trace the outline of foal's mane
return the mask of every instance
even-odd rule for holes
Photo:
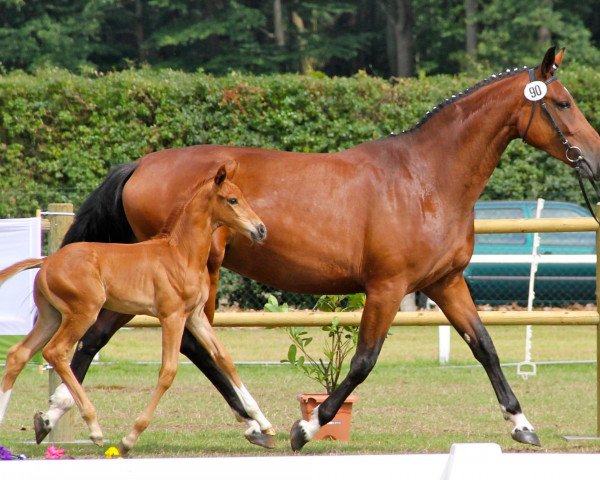
[[[449,97],[439,103],[430,110],[426,112],[424,116],[413,126],[407,130],[402,131],[401,134],[411,133],[423,126],[429,119],[445,107],[451,105],[483,87],[504,79],[512,77],[522,72],[527,71],[530,67],[525,66],[518,68],[508,69],[492,75],[470,87]]]
[[[171,237],[174,232],[179,225],[189,206],[206,184],[214,180],[214,177],[211,177],[199,180],[195,185],[188,189],[185,196],[183,197],[188,199],[184,200],[174,206],[165,223],[158,234],[157,234],[152,238],[164,238]]]

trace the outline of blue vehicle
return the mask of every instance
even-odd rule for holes
[[[535,306],[555,306],[596,303],[596,257],[595,232],[562,232],[558,233],[540,233],[538,270],[535,276]],[[475,236],[474,255],[464,274],[476,304],[509,304],[527,305],[534,233],[510,233],[506,234],[479,234]],[[481,201],[475,205],[475,219],[535,218],[537,201]],[[572,203],[547,201],[542,211],[541,218],[591,217],[587,209]]]

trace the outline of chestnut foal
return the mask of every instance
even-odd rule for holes
[[[71,349],[95,321],[101,308],[127,314],[145,314],[159,317],[162,329],[162,362],[158,383],[146,408],[137,419],[130,434],[123,438],[119,447],[123,456],[131,449],[147,426],[160,399],[172,383],[177,370],[179,349],[184,328],[188,328],[221,367],[226,369],[228,354],[217,339],[204,312],[204,305],[208,298],[210,284],[207,263],[213,231],[223,224],[259,243],[266,239],[266,228],[250,207],[237,187],[228,178],[224,164],[214,177],[197,184],[189,201],[174,211],[160,234],[149,240],[138,244],[77,243],[67,245],[47,258],[23,260],[0,272],[0,284],[19,271],[42,266],[35,279],[34,298],[40,315],[31,332],[8,352],[5,372],[0,385],[0,424],[4,415],[15,380],[30,358],[43,347],[43,356],[55,369],[71,393],[90,431],[90,437],[95,444],[102,445],[103,438],[94,407],[70,368],[68,355]],[[235,371],[228,373],[232,382],[239,387],[241,383]]]

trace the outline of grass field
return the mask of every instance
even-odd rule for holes
[[[395,327],[388,338],[376,368],[356,392],[359,400],[354,409],[351,441],[347,443],[327,441],[311,442],[303,449],[303,454],[445,453],[457,442],[496,442],[506,451],[576,452],[599,452],[599,441],[566,442],[562,435],[594,435],[596,427],[596,365],[591,363],[539,365],[537,376],[524,380],[516,376],[515,366],[505,366],[504,370],[528,418],[535,426],[542,442],[542,449],[516,444],[510,437],[510,425],[503,420],[490,384],[482,368],[478,367],[466,345],[453,332],[451,362],[448,367],[437,364],[437,327]],[[277,430],[276,449],[270,452],[251,445],[243,437],[244,425],[236,422],[228,407],[207,380],[190,364],[182,364],[173,386],[163,399],[150,426],[132,452],[132,457],[289,455],[289,427],[300,415],[296,395],[300,393],[320,393],[319,386],[289,366],[277,364],[286,354],[289,343],[283,329],[250,329],[219,329],[218,334],[238,363],[241,377]],[[92,366],[84,384],[97,409],[107,442],[104,449],[90,444],[70,444],[63,447],[74,457],[102,457],[106,447],[117,444],[145,405],[156,381],[160,356],[160,332],[155,329],[125,329],[118,333],[101,354],[102,365]],[[17,381],[4,425],[0,429],[0,445],[33,458],[42,458],[48,445],[33,445],[32,414],[47,404],[48,372],[40,373],[36,366],[29,366]],[[594,327],[533,327],[533,361],[595,360],[596,339]],[[503,363],[519,362],[524,356],[524,327],[489,327]],[[83,421],[77,417],[77,439],[86,439],[88,433]],[[277,362],[264,365],[249,362]]]

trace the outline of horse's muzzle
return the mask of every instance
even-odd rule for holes
[[[251,233],[252,240],[261,243],[266,239],[267,235],[267,230],[264,224],[260,223],[262,224],[257,225],[253,231]]]

